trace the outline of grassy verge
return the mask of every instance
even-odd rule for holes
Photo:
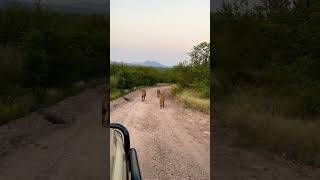
[[[196,90],[192,89],[184,89],[180,88],[177,86],[173,86],[172,93],[176,98],[177,100],[181,102],[188,108],[189,108],[203,112],[209,114],[210,112],[210,99],[201,97],[201,96]]]
[[[30,113],[31,107],[27,105],[22,103],[23,102],[19,102],[8,104],[6,104],[1,102],[0,105],[0,125],[4,124],[11,120],[26,115],[29,111]]]
[[[116,89],[117,90],[112,90],[110,93],[110,99],[112,100],[117,99],[117,98],[122,96],[123,94],[120,90]]]
[[[252,93],[247,91],[234,94],[215,106],[217,109],[218,126],[223,126],[236,132],[237,136],[236,142],[245,147],[255,147],[270,151],[289,159],[310,165],[320,167],[320,122],[316,120],[312,120],[301,117],[295,115],[299,109],[292,99],[283,97],[275,97],[257,92]]]

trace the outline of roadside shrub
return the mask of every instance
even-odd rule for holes
[[[111,76],[110,79],[110,89],[116,89],[118,86],[118,78],[115,76]]]
[[[191,84],[191,88],[198,92],[198,95],[202,98],[207,98],[207,100],[210,96],[210,83],[203,81],[199,81],[197,82],[193,82],[195,83]]]

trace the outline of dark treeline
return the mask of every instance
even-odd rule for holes
[[[128,92],[136,88],[144,86],[151,86],[155,85],[159,83],[175,83],[174,73],[171,68],[158,68],[154,67],[134,66],[130,66],[126,64],[122,63],[114,63],[110,65],[110,81],[111,95],[111,99],[117,98],[127,91]]]
[[[320,97],[319,93],[320,87],[320,61],[319,57],[320,49],[320,13],[320,2],[315,0],[261,0],[261,4],[253,8],[247,8],[245,1],[236,1],[239,3],[225,3],[221,9],[216,13],[212,14],[213,23],[211,25],[214,30],[215,56],[216,65],[214,70],[221,85],[217,90],[216,98],[219,99],[224,95],[219,93],[227,93],[235,89],[235,87],[262,87],[276,95],[298,97],[297,102],[301,103],[300,115],[312,115],[320,113]]]
[[[319,129],[320,125],[318,118],[320,114],[320,50],[320,1],[314,0],[262,0],[254,7],[248,7],[246,1],[242,0],[224,4],[217,12],[211,14],[211,26],[214,36],[214,70],[216,82],[214,88],[214,100],[218,126],[230,128],[236,132],[238,138],[236,142],[246,147],[255,146],[280,154],[285,157],[316,166],[320,166],[318,155],[320,151]]]
[[[18,82],[27,87],[41,86],[45,87],[66,85],[71,82],[105,75],[105,69],[100,67],[106,65],[106,42],[101,39],[106,39],[106,17],[102,15],[69,15],[56,13],[44,10],[38,10],[34,9],[30,10],[18,7],[14,7],[0,11],[0,40],[2,60],[1,72],[7,76],[2,75],[1,83],[4,87],[8,87],[8,83],[14,83]],[[8,78],[9,75],[14,73],[14,77]],[[17,68],[15,72],[9,68]],[[10,63],[17,63],[15,67]]]
[[[32,8],[15,5],[0,9],[0,108],[0,122],[6,121],[20,115],[45,103],[42,98],[35,98],[39,96],[45,96],[46,90],[50,88],[59,89],[66,89],[70,87],[77,81],[86,81],[98,78],[105,78],[106,72],[107,56],[107,32],[106,28],[108,19],[106,15],[100,14],[69,14],[51,11],[39,4]],[[27,94],[31,94],[32,99],[40,99],[28,105],[21,98]]]
[[[170,68],[158,68],[154,67],[138,66],[129,66],[125,64],[119,63],[121,64],[111,64],[110,71],[111,79],[117,81],[117,88],[122,89],[131,89],[135,87],[144,86],[152,86],[157,84],[158,83],[174,83],[175,81],[174,77],[173,72]]]

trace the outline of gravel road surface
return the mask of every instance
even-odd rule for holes
[[[194,179],[201,180],[210,180],[210,132],[209,125],[210,117],[206,114],[186,109],[179,105],[171,98],[169,86],[165,86],[160,88],[166,99],[164,109],[160,109],[159,100],[156,93],[157,87],[148,88],[146,98],[143,103],[141,99],[141,93],[138,91],[127,96],[128,102],[124,103],[124,99],[111,103],[111,122],[121,123],[127,127],[130,133],[131,139],[131,146],[136,148],[138,154],[139,162],[143,179],[150,180],[158,180],[156,179],[167,180],[171,179],[178,180]]]

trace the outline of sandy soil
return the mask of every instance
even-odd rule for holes
[[[127,104],[124,99],[119,99],[111,103],[111,122],[121,123],[127,127],[130,133],[131,139],[131,146],[137,150],[142,176],[143,179],[154,180],[161,179],[165,180],[174,179],[176,180],[181,179],[185,180],[188,179],[208,180],[210,175],[210,142],[209,115],[186,109],[174,102],[169,93],[169,86],[161,87],[161,91],[165,93],[166,100],[164,109],[160,109],[159,100],[156,95],[156,87],[147,89],[146,101],[142,102],[141,95],[139,91],[130,94],[126,96]]]

